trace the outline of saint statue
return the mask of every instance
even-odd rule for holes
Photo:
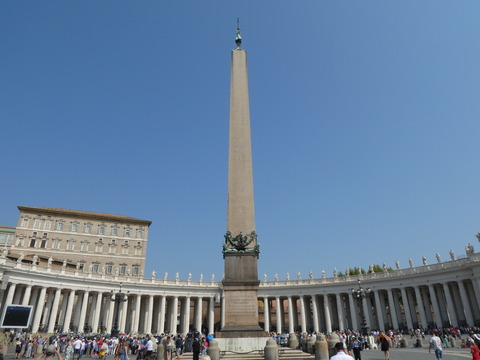
[[[322,273],[322,277],[323,279],[326,278],[326,272],[323,268]]]
[[[297,272],[297,279],[299,280],[303,279],[301,277],[301,273],[299,272]]]
[[[168,277],[168,272],[164,272],[164,280],[166,281]]]
[[[155,279],[156,277],[156,272],[154,269],[151,274],[152,279]]]
[[[287,271],[286,278],[286,280],[289,281],[290,279],[290,275]]]
[[[398,260],[396,260],[395,263],[397,270],[398,270],[402,269],[400,268],[400,264]]]
[[[435,253],[437,254],[435,255],[438,263],[441,263],[441,257],[439,253]]]
[[[279,278],[278,274],[276,274],[274,275],[274,279],[276,282],[280,279]]]
[[[422,262],[424,266],[428,265],[427,260],[425,256],[422,256]]]
[[[333,272],[333,276],[336,277],[337,277],[337,270],[334,266]]]
[[[454,254],[453,250],[450,250],[449,252],[451,260],[453,261],[456,260],[455,254]]]
[[[313,279],[313,273],[311,270],[309,273],[309,279]]]
[[[265,272],[263,276],[263,281],[266,282],[267,280],[267,275]]]
[[[192,274],[190,273],[188,273],[188,281],[191,281],[192,279]]]

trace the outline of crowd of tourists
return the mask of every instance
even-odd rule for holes
[[[157,352],[159,344],[163,346],[167,360],[181,359],[181,355],[187,352],[192,352],[194,360],[198,360],[202,356],[206,354],[213,335],[201,333],[195,329],[185,334],[162,334],[158,336],[142,336],[124,335],[117,337],[106,335],[73,335],[59,334],[55,336],[44,337],[18,332],[12,332],[8,334],[10,345],[15,345],[15,358],[37,358],[39,354],[45,353],[49,345],[62,356],[62,360],[79,360],[83,358],[96,358],[102,360],[107,358],[115,360],[127,360],[133,358],[137,360],[150,360]],[[365,335],[357,331],[351,331],[335,332],[346,353],[352,356],[356,360],[361,360],[362,351],[368,349],[378,349],[384,352],[386,360],[390,359],[390,348],[409,347],[430,347],[438,359],[442,359],[442,350],[449,347],[470,348],[473,360],[480,360],[480,328],[462,328],[424,329],[413,329],[409,331],[371,331]],[[271,337],[281,346],[289,346],[291,336],[295,336],[298,343],[298,348],[306,352],[313,352],[317,334],[296,332],[295,334],[281,333],[271,333]],[[327,340],[331,339],[333,334],[324,334]]]
[[[180,359],[182,354],[186,352],[193,352],[193,360],[198,360],[201,356],[206,354],[209,342],[214,336],[202,334],[195,329],[183,335],[179,334],[174,335],[164,334],[155,337],[150,335],[142,336],[124,335],[116,337],[105,335],[72,335],[60,334],[48,337],[35,336],[27,333],[17,332],[9,332],[10,344],[15,346],[15,358],[37,358],[39,354],[45,353],[49,346],[53,347],[61,355],[63,360],[79,360],[83,358],[97,358],[103,360],[108,357],[113,357],[114,360],[127,360],[133,357],[137,360],[147,360],[156,354],[159,344],[163,345],[167,360]]]

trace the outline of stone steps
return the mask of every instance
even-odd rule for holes
[[[265,360],[263,350],[259,350],[246,353],[225,352],[221,352],[220,356],[221,360]],[[315,359],[315,356],[305,353],[300,350],[295,350],[285,347],[281,347],[283,348],[279,348],[279,360],[300,360]],[[182,354],[181,360],[190,360],[193,358],[193,354],[190,352]],[[172,356],[172,360],[176,357]]]

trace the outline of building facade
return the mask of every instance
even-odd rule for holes
[[[15,231],[14,242],[9,252],[8,257],[13,260],[32,263],[39,267],[47,267],[53,269],[75,270],[81,272],[97,274],[104,274],[108,276],[125,275],[136,277],[141,277],[144,269],[149,227],[152,222],[126,216],[57,208],[19,206],[20,214],[19,220]]]
[[[258,293],[259,323],[265,331],[288,332],[299,331],[328,333],[332,331],[350,329],[360,330],[363,320],[370,329],[401,329],[480,325],[480,254],[473,251],[473,247],[469,245],[466,256],[432,264],[358,276],[341,276],[288,280],[261,281]],[[11,304],[32,305],[34,310],[30,330],[34,332],[110,332],[118,315],[118,329],[123,333],[186,333],[191,327],[214,333],[223,327],[225,316],[225,301],[222,283],[212,278],[204,281],[202,276],[200,281],[169,279],[166,273],[163,279],[136,277],[118,274],[112,276],[73,269],[43,267],[30,263],[13,260],[2,253],[0,260],[0,273],[2,284],[0,291],[1,307]],[[362,287],[372,289],[363,299],[356,299],[351,290],[357,288],[360,279]],[[119,292],[120,285],[126,301],[119,303],[112,301],[112,292]]]

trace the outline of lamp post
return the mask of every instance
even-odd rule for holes
[[[361,331],[362,335],[368,335],[368,330],[369,330],[366,323],[364,311],[363,306],[363,301],[366,297],[371,291],[370,287],[365,289],[361,286],[361,281],[359,277],[358,282],[358,289],[351,288],[351,292],[353,297],[357,299],[357,303],[360,309],[361,321]]]
[[[111,292],[111,296],[110,297],[111,301],[115,303],[115,320],[113,328],[110,334],[114,337],[118,337],[119,335],[119,307],[120,303],[125,302],[129,299],[128,298],[127,296],[129,292],[125,293],[122,292],[122,283],[120,283],[120,287],[117,293],[115,293],[113,289]]]

